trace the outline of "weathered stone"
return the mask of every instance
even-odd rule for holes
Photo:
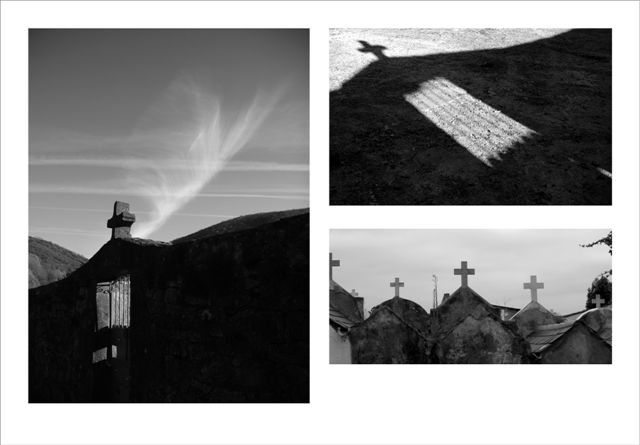
[[[121,238],[131,238],[130,228],[135,221],[135,215],[129,212],[129,204],[121,201],[116,201],[114,204],[113,216],[107,221],[107,227],[112,229],[112,239]]]
[[[429,363],[429,357],[430,343],[428,339],[430,322],[428,313],[416,303],[399,297],[395,297],[373,308],[371,314],[367,320],[351,328],[349,335],[351,346],[353,363]]]
[[[603,308],[591,309],[582,314],[578,319],[584,323],[606,341],[611,344],[612,342],[612,311],[611,307],[607,307]]]
[[[432,354],[432,361],[442,363],[527,363],[529,351],[528,346],[514,324],[502,320],[497,309],[468,287],[461,287],[452,294],[436,309],[431,312],[431,331],[435,344]]]
[[[531,344],[532,351],[537,363],[546,364],[610,364],[612,360],[612,345],[604,340],[582,320],[551,325],[539,326],[527,339]]]
[[[475,273],[475,269],[471,268],[470,270],[467,266],[467,261],[462,261],[461,263],[461,267],[459,268],[454,269],[454,275],[460,275],[461,277],[461,287],[468,287],[468,275],[474,275]]]
[[[337,364],[351,363],[351,348],[348,338],[348,330],[353,326],[360,322],[364,319],[363,306],[363,298],[355,297],[339,285],[330,279],[330,303],[329,307],[330,347],[330,363]]]
[[[525,289],[529,289],[531,293],[531,301],[536,303],[537,299],[537,290],[539,289],[543,289],[544,287],[544,283],[538,282],[537,283],[537,278],[535,275],[531,275],[533,276],[530,276],[530,282],[526,283],[523,283],[523,288]]]
[[[535,330],[538,326],[559,323],[563,321],[563,317],[553,314],[537,301],[532,301],[510,318],[510,320],[516,323],[522,335],[525,337]]]
[[[400,282],[398,277],[396,277],[394,281],[390,283],[390,287],[393,287],[394,289],[394,297],[399,297],[399,291],[400,287],[404,287],[405,282]]]

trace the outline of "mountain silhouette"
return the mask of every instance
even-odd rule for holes
[[[51,242],[35,237],[29,237],[29,288],[41,286],[62,279],[85,263],[87,259],[80,255]]]

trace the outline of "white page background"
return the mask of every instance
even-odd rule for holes
[[[639,394],[638,183],[638,2],[448,3],[406,2],[257,3],[88,2],[2,2],[2,320],[2,443],[517,443],[638,443]],[[28,27],[83,28],[151,27],[155,28],[278,27],[311,28],[311,403],[290,405],[162,404],[28,404],[27,304],[28,166],[28,31]],[[328,29],[336,27],[559,27],[613,27],[613,207],[458,207],[328,208],[328,89]],[[605,366],[328,366],[326,263],[330,228],[363,228],[612,228],[617,241],[613,263],[616,295],[614,364]]]

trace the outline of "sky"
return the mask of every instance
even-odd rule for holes
[[[90,258],[111,237],[106,225],[116,200],[128,202],[137,219],[132,228],[133,236],[169,241],[233,217],[251,213],[309,207],[309,39],[307,30],[242,30],[123,29],[31,30],[29,37],[29,232]]]
[[[530,300],[530,291],[523,289],[523,283],[528,282],[531,275],[537,275],[537,282],[544,282],[544,289],[538,290],[538,301],[547,308],[564,315],[583,310],[586,300],[586,293],[593,280],[604,271],[611,269],[611,257],[606,246],[600,245],[589,248],[579,246],[603,238],[609,230],[574,229],[514,230],[385,230],[379,229],[361,230],[341,229],[331,231],[330,244],[334,259],[340,260],[340,266],[333,269],[333,279],[350,293],[354,288],[360,297],[364,297],[366,311],[395,295],[390,283],[397,277],[406,285],[400,289],[400,297],[414,301],[428,310],[432,306],[434,285],[432,275],[438,276],[438,293],[440,302],[444,293],[453,293],[460,285],[460,276],[454,276],[453,269],[460,268],[461,261],[468,261],[468,268],[475,268],[475,275],[468,276],[469,286],[492,304],[523,308]]]

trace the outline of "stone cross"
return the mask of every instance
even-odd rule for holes
[[[111,239],[122,238],[131,238],[130,229],[131,225],[135,222],[135,215],[129,212],[129,204],[121,201],[116,201],[114,204],[113,216],[107,221],[107,227],[112,229],[112,234]]]
[[[395,297],[399,297],[399,289],[400,287],[404,287],[404,282],[400,282],[398,277],[396,277],[394,282],[392,282],[390,283],[390,287],[394,287],[395,289]]]
[[[591,300],[591,301],[594,305],[595,303],[596,308],[600,308],[605,301],[604,299],[601,299],[599,294],[596,294],[594,299],[593,297]]]
[[[333,267],[339,267],[340,265],[340,260],[334,260],[332,256],[332,253],[330,253],[330,270],[329,268],[330,274],[330,280],[332,280],[332,271]]]
[[[539,289],[543,289],[544,287],[544,283],[538,283],[537,280],[537,276],[533,275],[535,276],[530,276],[530,282],[528,283],[523,283],[523,288],[526,289],[530,289],[531,295],[531,301],[533,302],[537,302],[537,290]]]
[[[468,275],[474,275],[475,273],[475,269],[471,269],[467,268],[467,261],[462,261],[461,264],[461,268],[458,268],[454,269],[454,275],[461,275],[461,287],[465,288],[468,287]]]
[[[352,289],[351,294],[354,297],[358,297],[359,294],[358,293],[355,289]]]

